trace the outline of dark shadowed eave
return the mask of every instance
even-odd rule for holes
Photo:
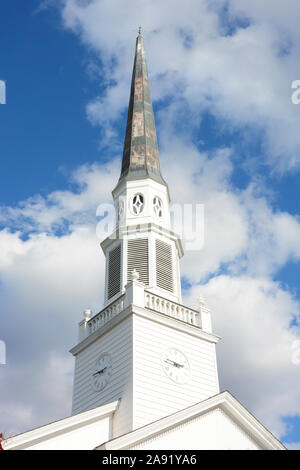
[[[147,176],[165,184],[161,175],[157,140],[154,116],[151,97],[143,40],[140,31],[136,41],[136,48],[132,78],[126,131],[123,154],[122,166],[120,180],[127,179],[133,179],[147,177]]]

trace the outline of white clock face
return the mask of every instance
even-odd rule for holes
[[[175,348],[170,348],[163,353],[161,358],[163,370],[170,379],[179,384],[184,384],[189,380],[191,371],[190,370],[190,366],[187,357],[182,352]]]
[[[107,353],[102,353],[97,359],[91,372],[91,382],[92,386],[95,391],[101,391],[107,384],[109,380],[111,373],[112,365],[112,361],[111,356]]]

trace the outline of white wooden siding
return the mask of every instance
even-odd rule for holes
[[[134,320],[134,405],[134,428],[136,428],[199,402],[218,393],[219,389],[217,376],[214,343],[190,335],[135,315]],[[180,349],[188,358],[191,369],[191,376],[187,384],[179,385],[170,380],[163,371],[161,363],[161,354],[167,349],[173,347]]]
[[[73,414],[90,409],[117,400],[121,399],[119,408],[115,414],[113,422],[113,436],[115,437],[173,413],[214,395],[219,392],[214,342],[194,336],[194,327],[190,327],[191,333],[175,329],[176,323],[174,319],[174,328],[158,323],[152,319],[145,318],[133,313],[108,331],[79,353],[76,359],[73,402]],[[162,368],[161,359],[162,354],[167,348],[179,348],[188,358],[191,370],[191,376],[187,384],[176,384],[166,376]],[[111,354],[112,358],[112,372],[108,383],[102,391],[96,393],[91,386],[91,371],[98,356],[104,352]]]
[[[171,449],[181,450],[259,450],[260,447],[255,440],[238,425],[222,410],[217,408],[185,423],[179,425],[159,434],[151,439],[147,439],[136,445],[129,447],[132,450],[154,450],[173,450]]]
[[[118,435],[128,431],[131,425],[132,367],[132,317],[128,317],[78,354],[76,358],[75,365],[74,391],[73,398],[73,414],[93,408],[122,398],[121,404],[114,417],[114,423],[113,435]],[[112,355],[112,372],[108,383],[104,389],[99,392],[95,392],[91,385],[91,370],[98,356],[101,352],[106,352]]]

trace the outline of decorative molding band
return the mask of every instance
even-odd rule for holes
[[[220,338],[208,331],[204,331],[202,319],[202,311],[197,311],[160,296],[144,289],[144,285],[136,280],[132,280],[125,288],[125,294],[122,294],[116,299],[102,310],[87,321],[83,320],[79,323],[79,344],[69,352],[76,353],[83,348],[85,344],[90,344],[94,339],[96,331],[101,330],[102,335],[108,328],[102,329],[116,317],[124,316],[122,312],[127,311],[130,305],[142,311],[150,311],[158,313],[164,318],[168,317],[182,324],[186,324],[203,333],[210,341],[217,342]],[[120,317],[116,322],[122,321]]]

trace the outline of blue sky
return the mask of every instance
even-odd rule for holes
[[[283,5],[279,2],[227,1],[208,7],[206,2],[188,1],[185,10],[180,3],[170,12],[169,0],[160,5],[150,0],[137,10],[136,0],[129,0],[127,12],[120,1],[10,1],[1,5],[1,55],[0,76],[7,84],[7,105],[0,105],[0,146],[1,164],[0,187],[0,306],[5,318],[2,337],[7,342],[8,364],[0,367],[2,386],[5,390],[1,411],[4,430],[10,435],[68,414],[71,397],[73,363],[67,352],[76,339],[76,325],[86,305],[101,309],[104,263],[95,234],[96,208],[100,202],[110,202],[110,193],[118,178],[125,126],[136,31],[141,22],[143,26],[163,171],[174,200],[180,202],[201,202],[205,204],[207,241],[203,251],[197,254],[187,253],[181,265],[186,302],[192,302],[200,288],[213,310],[215,331],[223,337],[219,362],[222,387],[230,390],[286,443],[300,447],[300,365],[291,364],[292,343],[299,337],[300,293],[300,209],[299,186],[300,150],[299,125],[300,107],[291,103],[291,82],[300,78],[300,35],[295,17],[300,7],[292,0]],[[61,401],[45,392],[50,377],[55,378]],[[28,377],[23,395],[16,391],[22,368]],[[241,347],[243,351],[234,371],[231,361]],[[44,379],[38,372],[42,363],[46,365]],[[253,360],[256,349],[264,359]],[[257,386],[248,390],[245,380]],[[217,233],[223,234],[221,244]]]
[[[1,117],[1,154],[2,158],[1,187],[1,202],[12,204],[29,197],[36,193],[46,193],[58,188],[65,188],[66,180],[64,173],[68,174],[82,163],[93,161],[98,158],[99,130],[92,127],[85,118],[85,104],[95,93],[100,84],[88,80],[84,67],[88,54],[79,44],[77,38],[60,28],[57,11],[50,11],[33,14],[40,2],[34,1],[19,2],[14,0],[5,3],[3,15],[4,21],[1,28],[1,78],[5,79],[7,84],[7,106],[0,107]]]

